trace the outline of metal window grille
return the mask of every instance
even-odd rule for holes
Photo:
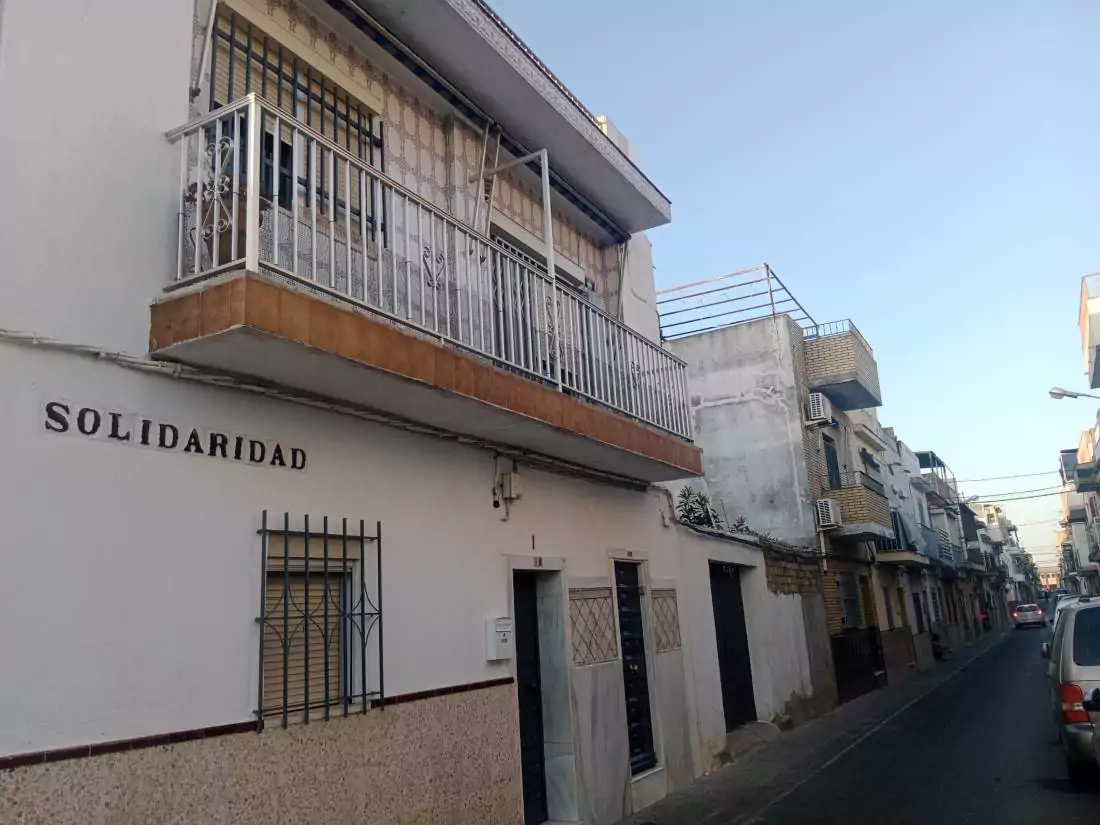
[[[656,652],[661,653],[681,649],[681,640],[678,613],[677,592],[672,589],[653,590],[651,602],[652,606],[653,624]]]
[[[375,113],[307,62],[243,17],[222,8],[213,33],[214,47],[211,54],[210,109],[226,106],[253,92],[374,168],[385,170],[383,123]],[[387,204],[373,185],[360,194],[358,177],[346,183],[326,161],[323,150],[319,155],[285,124],[280,127],[274,118],[264,117],[260,185],[265,211],[270,211],[274,201],[289,214],[283,216],[283,227],[289,232],[292,203],[296,191],[313,195],[312,206],[325,226],[324,216],[345,214],[375,240],[377,231],[387,232]],[[247,134],[247,121],[242,117],[238,127],[241,135]],[[240,146],[241,166],[247,167],[247,160]],[[294,182],[297,155],[298,180]],[[207,142],[216,140],[212,133]]]
[[[252,92],[296,118],[363,160],[380,169],[384,168],[383,123],[374,112],[307,62],[244,18],[222,7],[219,12],[214,33],[214,47],[211,51],[211,68],[210,109],[227,105]]]
[[[570,618],[572,627],[571,638],[574,666],[583,666],[612,661],[618,657],[612,591],[610,587],[571,589],[569,595]]]
[[[305,724],[316,711],[328,720],[334,711],[346,716],[353,710],[365,713],[374,701],[380,706],[384,698],[381,522],[377,522],[374,534],[367,534],[364,520],[349,531],[348,519],[342,519],[338,530],[331,529],[328,517],[323,518],[321,532],[311,532],[309,515],[304,516],[302,529],[292,529],[289,513],[284,513],[281,526],[272,526],[264,510],[260,529],[262,588],[260,599],[257,708],[256,714],[262,726],[265,719],[278,716],[283,727],[298,713]]]

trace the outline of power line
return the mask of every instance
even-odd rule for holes
[[[980,503],[987,504],[997,504],[1046,497],[1063,494],[1061,490],[1055,492],[1041,493],[1019,496],[1014,498],[994,497],[983,498],[979,497]]]
[[[1036,488],[1016,491],[1008,491],[1001,493],[987,493],[986,496],[992,495],[1011,496],[1020,494],[1035,493],[1047,491],[1056,491],[1060,492],[1064,489],[1062,485],[1051,485],[1040,488]],[[980,494],[975,494],[979,498],[984,497]]]
[[[1050,474],[1058,474],[1060,470],[1052,470],[1033,473],[1027,473],[1004,476],[972,479],[958,480],[957,483],[974,483],[978,482],[1002,480],[1019,478],[1032,477]]]
[[[1016,527],[1020,528],[1024,527],[1037,526],[1045,524],[1054,523],[1060,523],[1062,519],[1058,518],[1054,518],[1046,520],[1026,523],[1016,525]]]

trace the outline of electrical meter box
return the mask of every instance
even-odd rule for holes
[[[509,617],[501,617],[493,619],[486,620],[486,656],[489,661],[507,660],[514,657],[513,620]]]

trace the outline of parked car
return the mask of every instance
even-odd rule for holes
[[[1048,616],[1052,630],[1056,630],[1058,620],[1066,608],[1079,602],[1080,597],[1068,595],[1060,599],[1052,609],[1048,610]]]
[[[1046,623],[1043,610],[1036,604],[1021,604],[1016,607],[1012,614],[1016,629],[1023,627],[1044,627]]]
[[[1083,597],[1068,605],[1057,623],[1053,641],[1042,645],[1043,655],[1049,658],[1048,673],[1051,704],[1071,783],[1082,786],[1093,783],[1099,765],[1094,738],[1094,722],[1100,722],[1100,600]]]

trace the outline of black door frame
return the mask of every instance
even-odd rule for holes
[[[631,775],[636,776],[659,766],[654,717],[654,699],[650,682],[650,665],[649,634],[647,626],[647,610],[644,598],[647,587],[646,571],[641,560],[612,558],[619,650],[623,674],[627,721],[628,750]]]
[[[525,825],[537,825],[549,819],[549,809],[545,762],[545,737],[544,732],[542,671],[539,638],[537,571],[513,570],[512,575],[516,683],[520,741],[520,768]]]
[[[717,655],[726,731],[731,731],[757,719],[756,706],[741,575],[744,568],[736,564],[715,560],[708,560],[708,574],[712,600],[712,608],[715,627]]]

